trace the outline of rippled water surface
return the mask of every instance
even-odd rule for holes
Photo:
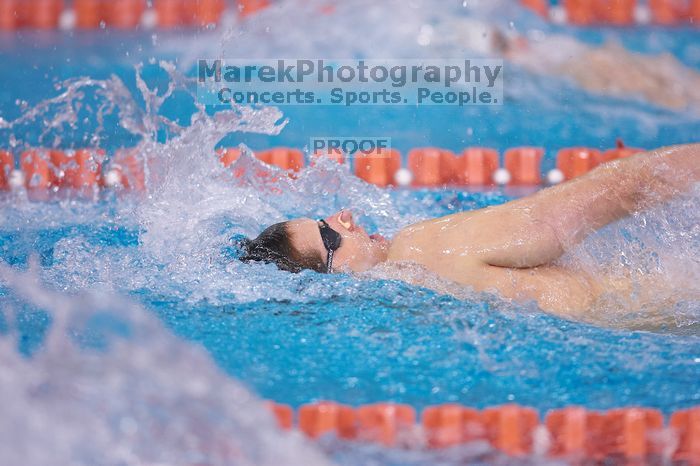
[[[597,409],[640,404],[668,412],[700,403],[700,300],[669,298],[661,308],[620,312],[613,300],[595,309],[597,325],[568,321],[542,313],[534,304],[513,303],[463,288],[455,297],[375,275],[286,274],[271,266],[239,264],[234,239],[257,234],[265,225],[297,216],[323,217],[343,207],[352,208],[369,231],[389,236],[414,221],[505,202],[523,193],[401,190],[388,191],[369,186],[348,174],[347,168],[326,162],[302,171],[296,179],[261,180],[253,174],[262,167],[247,153],[238,163],[246,175],[236,179],[216,161],[215,147],[245,144],[254,150],[280,145],[303,147],[311,136],[386,134],[400,151],[426,144],[458,150],[473,144],[502,149],[525,143],[547,147],[545,168],[553,166],[556,148],[578,144],[610,148],[617,137],[646,148],[695,140],[700,131],[697,113],[662,110],[634,98],[612,98],[589,94],[562,78],[536,76],[516,67],[507,68],[506,106],[494,108],[305,107],[234,109],[214,115],[195,106],[187,77],[193,58],[217,56],[452,56],[469,52],[448,34],[456,17],[473,16],[522,31],[561,32],[514,8],[510,24],[487,8],[435,7],[436,2],[339,5],[327,38],[307,34],[321,27],[295,2],[282,2],[280,7],[227,32],[148,34],[89,33],[57,36],[24,32],[0,42],[7,71],[0,76],[0,143],[17,151],[26,146],[103,146],[110,152],[140,143],[138,152],[149,162],[148,192],[142,196],[109,192],[92,201],[55,198],[48,203],[29,202],[23,192],[1,194],[0,205],[0,315],[3,399],[5,406],[0,421],[0,453],[15,464],[90,463],[104,451],[114,452],[104,464],[139,464],[139,460],[177,464],[321,464],[331,460],[346,464],[429,464],[495,460],[490,451],[479,445],[447,454],[401,453],[374,447],[357,449],[331,442],[315,447],[276,431],[257,400],[260,396],[295,406],[326,398],[354,405],[389,400],[421,407],[451,401],[481,407],[515,401],[541,410],[577,404]],[[580,267],[658,273],[697,294],[700,275],[700,197],[695,191],[669,205],[610,226],[564,258]],[[566,31],[594,44],[612,38],[651,54],[668,48],[689,67],[699,69],[698,31]],[[428,23],[438,37],[428,49],[416,44],[415,35]],[[52,439],[45,425],[60,425],[64,436]],[[661,316],[652,327],[645,323],[651,312]],[[42,444],[47,457],[31,449]]]

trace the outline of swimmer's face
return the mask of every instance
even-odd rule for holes
[[[362,272],[387,259],[388,241],[379,235],[370,235],[360,226],[355,223],[352,213],[348,210],[342,210],[324,219],[329,226],[341,235],[341,245],[334,253],[332,263],[332,271],[341,272],[345,271]],[[320,233],[318,221],[311,219],[303,218],[290,221],[287,228],[290,234],[291,241],[295,249],[305,254],[319,254],[325,262],[327,255]]]

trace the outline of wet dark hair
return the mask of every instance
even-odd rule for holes
[[[240,243],[243,253],[238,259],[244,262],[258,262],[273,263],[281,270],[297,273],[305,269],[313,270],[320,273],[324,273],[326,269],[322,255],[318,253],[303,253],[295,248],[291,243],[291,239],[288,229],[288,222],[281,222],[268,227],[253,240],[243,239]]]

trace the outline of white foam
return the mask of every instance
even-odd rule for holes
[[[3,414],[0,418],[0,456],[6,464],[40,465],[53,464],[91,465],[96,464],[192,464],[231,465],[328,464],[324,457],[298,435],[279,431],[271,415],[257,398],[219,370],[203,350],[180,341],[162,326],[158,320],[138,307],[114,295],[95,291],[74,296],[55,293],[43,288],[34,270],[24,275],[0,264],[0,283],[8,287],[18,308],[38,308],[49,312],[52,322],[44,343],[29,359],[16,351],[15,306],[6,305],[2,312],[9,323],[10,333],[0,338],[0,383],[3,387]],[[101,349],[85,349],[78,341],[99,343]],[[100,329],[95,319],[107,319],[113,325]]]

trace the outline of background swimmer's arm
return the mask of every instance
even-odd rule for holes
[[[692,185],[700,180],[700,144],[669,147],[604,164],[588,174],[558,186],[543,190],[535,195],[482,211],[473,217],[470,238],[480,260],[486,264],[500,267],[527,268],[548,264],[560,257],[567,249],[602,227],[630,214],[656,205],[688,190]]]

